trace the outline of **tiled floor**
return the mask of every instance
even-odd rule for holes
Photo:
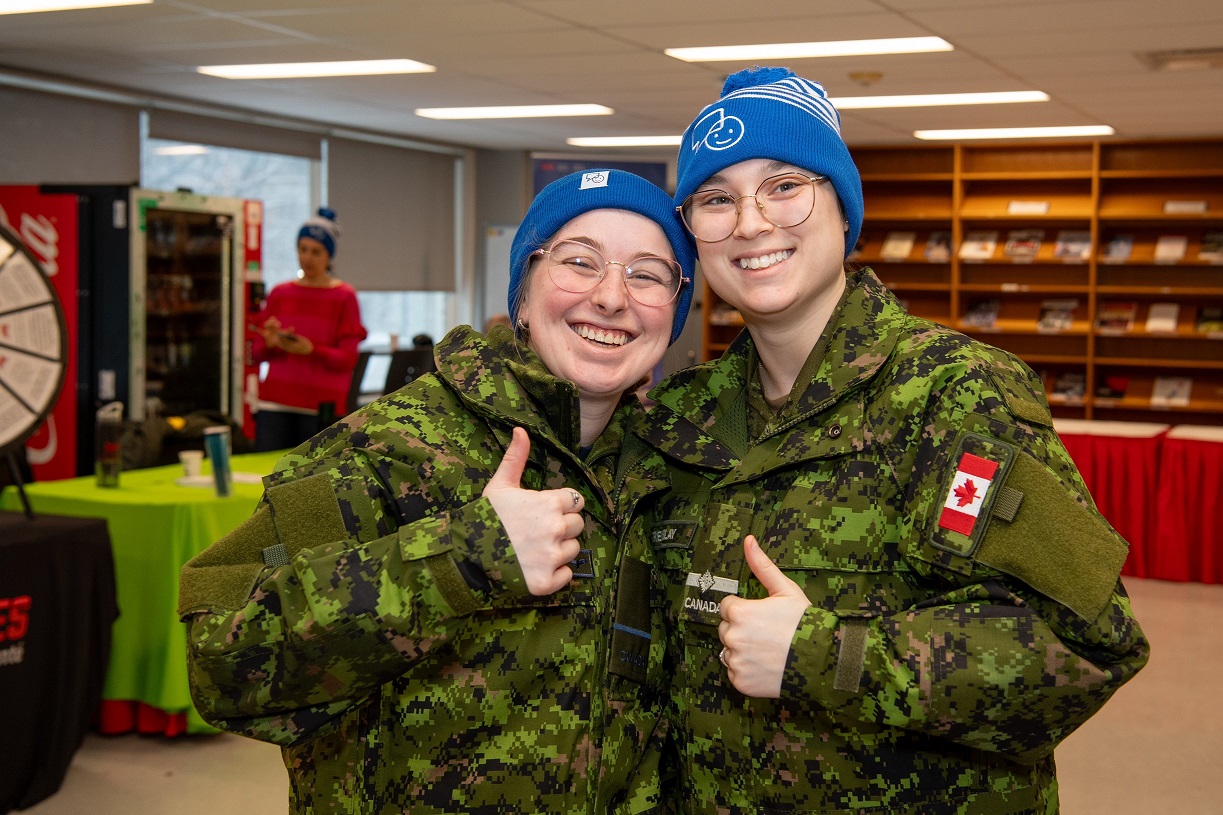
[[[1223,668],[1223,587],[1129,579],[1127,583],[1140,621],[1153,643],[1152,662],[1095,717],[1058,748],[1063,815],[1219,815],[1223,810],[1218,773],[1223,764],[1223,707],[1220,703]],[[28,815],[199,815],[225,813],[268,815],[286,812],[287,783],[277,748],[230,736],[166,740],[133,736],[114,738],[90,736],[77,756],[60,792],[24,813]]]

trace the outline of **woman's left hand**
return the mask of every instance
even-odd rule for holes
[[[724,598],[720,605],[719,637],[724,647],[720,655],[732,685],[746,696],[765,698],[780,698],[782,679],[794,633],[805,611],[811,604],[799,585],[786,576],[765,554],[754,537],[750,535],[744,539],[745,558],[750,569],[769,594],[767,598],[751,600],[732,595]]]

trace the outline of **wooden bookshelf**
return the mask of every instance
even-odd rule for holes
[[[1198,257],[1204,243],[1216,247],[1223,236],[1223,139],[1190,140],[883,146],[850,148],[864,180],[865,218],[854,262],[871,267],[914,314],[939,322],[1019,355],[1042,376],[1056,417],[1223,424],[1223,331],[1199,327],[1210,309],[1223,309],[1223,256]],[[742,328],[742,321],[705,287],[703,359],[721,354]],[[1159,378],[1188,377],[1194,380],[1188,404],[1152,404],[1151,396]],[[1118,302],[1135,303],[1133,325],[1126,329],[1096,327],[1100,307]],[[996,247],[989,257],[974,259],[958,257],[966,235],[976,232],[996,232]],[[1070,325],[1056,332],[1040,326],[1040,317],[1051,301],[1076,301]],[[1175,303],[1179,310],[1172,330],[1147,331],[1147,317],[1153,304]],[[966,325],[961,319],[977,302],[998,299],[997,320],[989,327]],[[890,234],[914,233],[912,248],[906,257],[884,257],[881,251]],[[1059,254],[1059,236],[1086,235],[1086,257]],[[1007,253],[1008,236],[1029,236],[1041,233],[1035,251]],[[948,234],[951,252],[944,258],[926,251],[932,237]],[[1082,397],[1066,399],[1059,389],[1080,377],[1086,384]],[[1125,385],[1124,396],[1106,396],[1105,383]],[[1169,238],[1183,238],[1183,255],[1176,243]],[[1120,245],[1129,251],[1109,254]]]

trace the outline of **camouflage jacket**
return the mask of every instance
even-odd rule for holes
[[[660,582],[651,587],[651,552],[640,529],[623,545],[616,531],[640,498],[666,485],[650,475],[649,454],[637,453],[634,478],[616,469],[627,419],[638,406],[627,401],[584,459],[579,454],[579,411],[573,384],[548,375],[537,358],[502,327],[485,339],[463,326],[437,347],[438,370],[363,408],[285,456],[267,479],[264,500],[252,518],[183,568],[179,612],[189,624],[189,671],[194,701],[205,719],[223,729],[283,745],[294,813],[563,813],[650,812],[658,805],[658,745],[665,735],[659,717],[665,698]],[[583,550],[570,585],[550,597],[530,597],[508,540],[482,490],[503,457],[515,424],[528,429],[532,444],[523,486],[535,489],[571,487],[585,496]]]
[[[637,432],[669,459],[673,488],[650,519],[651,539],[668,582],[669,658],[675,661],[673,728],[681,756],[683,810],[693,813],[1051,813],[1058,808],[1052,750],[1145,664],[1149,649],[1118,579],[1127,546],[1098,513],[1054,430],[1040,380],[1014,356],[908,314],[869,270],[851,274],[846,294],[785,405],[756,438],[749,438],[747,393],[756,362],[751,337],[744,331],[721,359],[678,373],[650,393],[658,403]],[[729,593],[756,599],[765,593],[744,562],[742,540],[748,533],[811,600],[792,641],[779,700],[747,698],[732,688],[719,661],[718,602]]]

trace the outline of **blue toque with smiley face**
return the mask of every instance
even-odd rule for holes
[[[694,277],[694,252],[691,242],[680,221],[671,198],[656,185],[630,172],[616,169],[596,169],[572,173],[548,184],[534,199],[516,233],[511,247],[508,304],[511,321],[516,324],[521,291],[528,264],[533,253],[547,243],[566,223],[589,211],[603,209],[620,209],[643,215],[658,224],[664,233],[681,268],[683,277],[691,281]],[[682,285],[675,308],[671,344],[680,336],[691,305],[694,282]]]
[[[849,223],[845,251],[846,257],[856,244],[861,229],[864,208],[860,175],[840,134],[840,116],[821,85],[779,67],[758,67],[733,73],[725,82],[720,100],[704,108],[685,131],[678,156],[676,202],[678,206],[709,177],[734,164],[751,159],[768,159],[786,162],[803,169],[829,177]]]

